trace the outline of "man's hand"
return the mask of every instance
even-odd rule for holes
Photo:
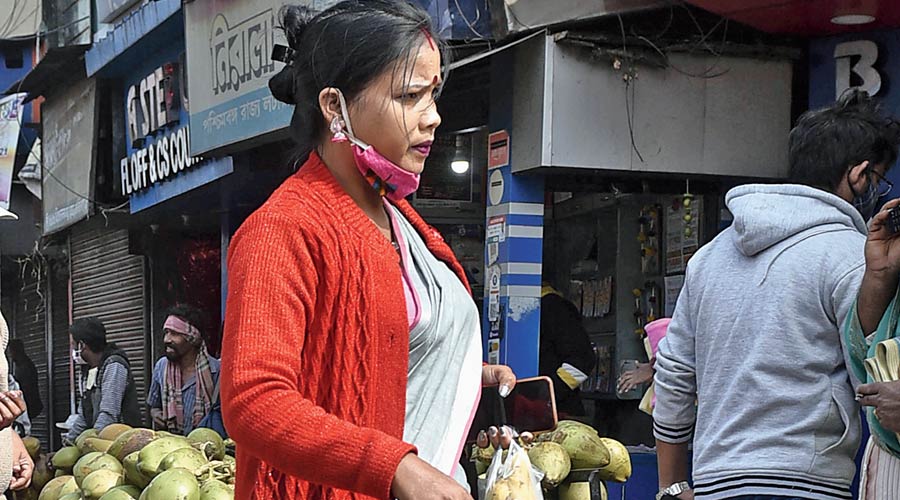
[[[900,381],[876,383],[862,385],[858,387],[857,394],[862,396],[860,400],[860,405],[874,407],[876,417],[884,428],[895,433],[900,432]]]
[[[13,477],[8,488],[14,491],[19,491],[25,489],[31,484],[32,476],[34,469],[34,464],[26,449],[22,439],[14,432],[12,433],[13,461]]]
[[[900,199],[895,199],[885,204],[881,211],[873,217],[869,224],[869,232],[865,248],[866,267],[868,272],[878,274],[890,274],[895,275],[900,273],[900,238],[888,231],[887,224],[890,209],[900,205]]]
[[[154,408],[150,412],[151,418],[155,430],[167,430],[167,425],[163,417],[162,409]]]

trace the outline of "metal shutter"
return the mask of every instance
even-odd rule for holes
[[[69,281],[68,272],[51,275],[50,285],[51,289],[51,312],[52,352],[52,370],[53,378],[51,384],[52,396],[51,400],[53,412],[50,416],[53,424],[65,421],[72,411],[73,398],[71,392],[73,386],[70,377],[71,364],[69,326]],[[60,431],[54,426],[51,430],[53,437],[51,449],[56,450],[61,446]]]
[[[21,264],[21,279],[18,299],[15,306],[15,325],[12,336],[22,341],[28,356],[35,365],[38,372],[38,380],[40,395],[45,407],[40,415],[33,419],[31,434],[41,440],[44,450],[48,452],[50,443],[49,436],[48,414],[49,410],[48,397],[49,393],[46,330],[46,315],[47,307],[46,280],[42,280],[40,276],[45,268],[34,266],[31,262],[27,261]]]
[[[145,323],[145,266],[143,257],[129,254],[129,238],[126,230],[92,230],[79,233],[73,233],[70,238],[73,319],[97,317],[106,325],[108,342],[114,342],[127,353],[137,387],[140,407],[145,407],[148,378],[145,345],[146,336]]]

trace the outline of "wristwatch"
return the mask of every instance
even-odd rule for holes
[[[675,497],[686,491],[690,489],[689,482],[683,481],[671,485],[665,488],[658,492],[656,496],[656,500],[661,500],[663,496],[668,495]]]

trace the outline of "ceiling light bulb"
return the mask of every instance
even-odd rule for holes
[[[470,166],[470,162],[466,160],[456,160],[451,162],[451,167],[452,171],[458,174],[463,174],[469,171]]]
[[[850,14],[836,15],[831,19],[831,23],[838,25],[843,25],[847,26],[868,24],[874,22],[876,18],[870,14]]]

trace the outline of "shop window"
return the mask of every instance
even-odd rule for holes
[[[24,67],[24,55],[22,49],[14,46],[13,48],[7,48],[2,50],[2,54],[5,62],[5,67],[9,69],[19,69]]]

